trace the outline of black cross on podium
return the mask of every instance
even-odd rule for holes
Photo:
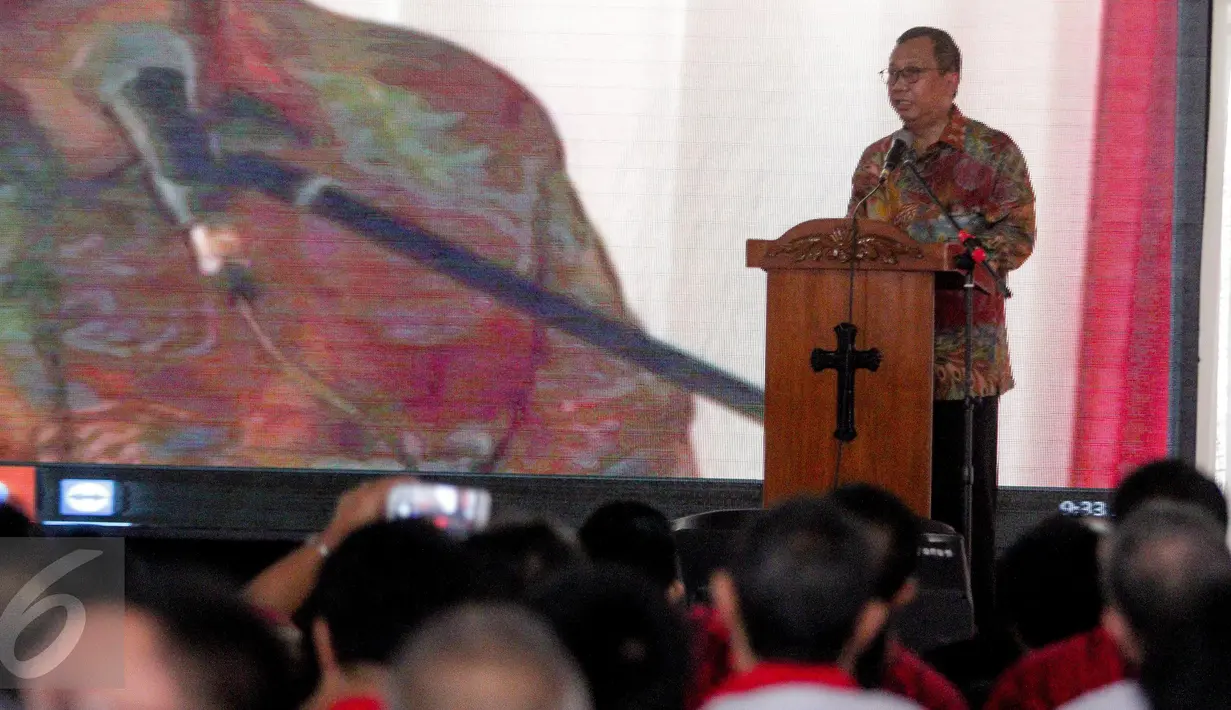
[[[846,443],[856,438],[854,407],[855,383],[855,373],[857,369],[877,370],[882,360],[882,355],[878,349],[858,350],[855,345],[857,327],[850,323],[842,323],[834,327],[837,338],[837,350],[814,349],[811,355],[812,370],[819,373],[829,369],[837,370],[838,381],[837,404],[837,428],[834,433],[835,438]]]

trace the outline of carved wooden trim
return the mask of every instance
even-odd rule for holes
[[[790,256],[794,262],[817,261],[828,260],[842,263],[875,261],[888,265],[896,265],[902,256],[924,259],[923,249],[917,243],[908,243],[878,234],[860,233],[855,237],[852,250],[852,230],[849,225],[815,233],[806,233],[770,246],[766,252],[766,257]]]

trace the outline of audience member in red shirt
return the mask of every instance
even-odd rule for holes
[[[1099,626],[1104,604],[1099,571],[1098,551],[1103,536],[1091,520],[1056,514],[1036,524],[1004,551],[996,566],[996,602],[998,615],[1005,628],[1022,647],[1023,653],[1087,632]]]
[[[590,710],[592,705],[586,680],[579,664],[543,618],[517,605],[491,603],[464,605],[431,619],[412,635],[398,655],[390,679],[389,706],[395,710]]]
[[[295,710],[299,699],[290,654],[266,623],[210,568],[183,568],[142,563],[126,571],[122,593],[89,595],[81,602],[82,626],[69,655],[50,668],[25,679],[22,707],[31,710],[63,710],[69,708],[106,708],[110,710],[183,710],[190,707],[235,710]],[[27,580],[35,573],[12,554],[3,560],[0,578]],[[20,658],[31,658],[30,649],[39,647],[38,639],[9,648]],[[63,630],[53,626],[45,630],[61,634]]]
[[[1051,710],[1084,694],[1123,679],[1128,673],[1127,663],[1109,635],[1100,627],[1031,652],[1008,670],[997,680],[984,710]]]
[[[648,505],[634,501],[616,501],[604,505],[591,514],[578,531],[579,541],[590,560],[619,564],[639,571],[662,589],[668,601],[677,608],[682,608],[686,592],[680,579],[678,553],[670,522],[663,513]],[[708,606],[697,606],[688,610],[688,625],[691,636],[692,669],[686,697],[686,710],[697,710],[705,700],[731,673],[729,632],[715,611]]]
[[[690,641],[683,613],[663,596],[661,589],[631,568],[601,561],[564,571],[532,596],[530,605],[549,621],[555,633],[576,660],[588,684],[595,710],[678,710],[684,706],[690,682]]]
[[[697,710],[733,675],[730,632],[712,607],[697,604],[690,611],[693,633],[693,679],[686,705],[686,710]],[[967,704],[959,690],[941,674],[904,646],[892,641],[886,655],[883,680],[879,687],[893,694],[912,699],[929,710],[967,710]]]
[[[1084,694],[1118,681],[1132,674],[1132,670],[1108,633],[1100,628],[1064,640],[1030,653],[1002,674],[996,683],[984,710],[1051,710]],[[1118,522],[1146,503],[1161,500],[1190,504],[1209,512],[1226,530],[1228,519],[1227,502],[1218,486],[1189,463],[1178,460],[1161,460],[1144,465],[1128,476],[1117,489],[1112,499],[1112,512]]]
[[[300,616],[309,621],[311,648],[321,677],[307,708],[334,708],[339,703],[370,704],[370,698],[383,698],[394,655],[406,637],[434,615],[468,599],[475,589],[473,564],[461,544],[425,521],[410,519],[372,523],[347,535],[323,562],[317,583]]]
[[[911,699],[928,710],[967,710],[968,704],[958,689],[934,668],[901,644],[891,641],[888,646],[883,679],[880,688],[894,694]]]
[[[685,710],[697,710],[706,700],[732,673],[730,642],[730,633],[715,610],[708,605],[696,605],[691,608],[689,614],[690,629],[692,634],[692,682],[689,686]]]
[[[350,489],[339,498],[332,517],[325,529],[269,567],[248,583],[244,592],[247,600],[271,622],[285,628],[293,628],[292,618],[310,597],[317,583],[321,568],[327,556],[353,531],[384,519],[386,502],[389,491],[397,485],[414,482],[415,478],[404,476],[380,477]]]
[[[330,705],[328,710],[385,710],[386,706],[381,698],[369,696],[356,696],[345,698],[335,701]]]
[[[881,690],[861,688],[854,675],[856,663],[891,614],[887,603],[875,595],[875,551],[864,527],[831,500],[801,497],[777,505],[742,531],[724,567],[714,574],[710,586],[716,608],[731,631],[732,663],[736,673],[711,695],[702,710],[772,710],[839,707],[844,708],[919,709],[915,703]]]
[[[839,506],[865,525],[879,556],[875,592],[877,597],[895,610],[907,605],[917,593],[917,583],[914,578],[921,527],[918,518],[903,502],[887,491],[867,484],[851,484],[837,489],[831,496]],[[960,691],[937,671],[893,639],[891,630],[886,630],[862,655],[856,666],[856,677],[865,688],[879,688],[914,701],[928,710],[966,710],[968,705]]]
[[[1103,557],[1108,602],[1102,626],[1132,667],[1139,670],[1139,679],[1110,684],[1061,707],[1065,710],[1207,710],[1227,707],[1231,692],[1231,677],[1225,672],[1231,660],[1231,614],[1231,556],[1226,545],[1226,531],[1206,511],[1191,505],[1160,500],[1141,507],[1120,521]]]

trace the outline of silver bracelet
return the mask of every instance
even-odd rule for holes
[[[321,541],[320,536],[316,534],[313,534],[307,539],[306,544],[314,548],[321,558],[323,559],[328,557],[331,551],[329,547]]]

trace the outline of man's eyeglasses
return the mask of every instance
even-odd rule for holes
[[[884,69],[879,72],[879,76],[887,85],[892,86],[901,77],[908,85],[912,85],[918,81],[924,72],[931,71],[941,71],[936,67],[916,67],[911,66],[900,69]]]

